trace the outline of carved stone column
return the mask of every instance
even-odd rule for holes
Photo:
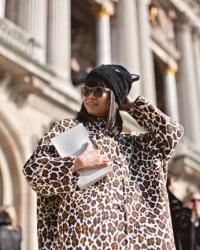
[[[178,76],[178,90],[179,94],[180,114],[180,120],[183,125],[185,129],[185,135],[191,140],[198,145],[200,144],[199,113],[199,109],[196,88],[196,82],[194,60],[192,39],[191,28],[189,24],[186,20],[182,18],[180,23],[177,22],[177,28],[176,26],[177,34],[177,46],[180,52],[181,56],[179,65]]]
[[[5,2],[6,4],[5,0],[1,0],[0,3],[0,18],[4,18],[5,16]]]
[[[111,63],[111,42],[110,23],[110,16],[113,15],[114,11],[113,5],[109,2],[106,2],[103,4],[93,6],[93,11],[96,18],[96,27],[97,27],[96,31],[96,35],[97,47],[96,46],[97,52],[97,62],[96,60],[97,65],[103,64],[107,64]]]
[[[71,0],[66,1],[60,0],[49,0],[49,11],[48,15],[49,19],[48,22],[48,43],[47,62],[51,67],[61,78],[66,79],[70,79],[70,74],[71,40],[71,31],[70,33],[71,27]]]
[[[40,57],[40,61],[44,62],[45,60],[46,40],[47,20],[47,0],[18,0],[18,9],[17,24],[20,26],[29,33],[41,44],[42,48],[40,51],[41,54],[37,56]]]
[[[148,98],[151,102],[156,103],[156,98],[155,79],[154,72],[153,59],[153,55],[150,46],[150,27],[148,9],[148,1],[142,0],[137,0],[138,25],[139,34],[140,54],[141,63],[140,66],[141,77],[142,89],[142,94]]]
[[[175,120],[177,121],[179,120],[178,107],[178,101],[177,96],[178,98],[177,92],[176,79],[177,65],[167,65],[166,69],[165,70],[164,87],[165,99],[165,103],[167,114]]]
[[[117,8],[118,26],[118,45],[119,43],[118,50],[118,62],[122,65],[126,67],[129,71],[133,73],[140,74],[139,48],[138,33],[138,25],[136,5],[136,0],[128,0],[124,1],[119,1]],[[137,95],[139,95],[141,91],[141,84],[137,82],[133,84],[133,87],[131,93],[132,96]]]

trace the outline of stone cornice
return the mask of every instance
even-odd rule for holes
[[[181,142],[176,149],[172,159],[171,158],[170,163],[169,165],[171,170],[178,176],[185,176],[185,178],[191,178],[192,183],[198,187],[200,188],[200,181],[199,183],[200,177],[200,149],[198,150],[196,149],[196,145],[192,145],[192,144],[193,143],[185,138]]]
[[[198,149],[197,150],[197,146],[191,141],[185,137],[181,142],[179,146],[176,151],[175,156],[175,158],[182,158],[190,160],[193,164],[192,163],[193,168],[194,168],[200,172],[200,148]]]

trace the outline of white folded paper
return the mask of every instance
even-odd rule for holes
[[[83,151],[87,142],[91,143],[88,132],[82,123],[79,123],[78,125],[62,133],[51,139],[51,140],[57,151],[61,157],[72,156],[76,156],[80,155]],[[106,167],[81,170],[78,182],[79,189],[83,189],[93,184],[104,177],[105,176],[110,172],[112,171],[112,166],[108,166]],[[94,147],[96,146],[92,143]]]

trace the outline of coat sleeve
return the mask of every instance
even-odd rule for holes
[[[153,150],[152,154],[158,154],[162,160],[168,160],[173,152],[175,147],[182,136],[184,131],[183,127],[179,123],[174,121],[163,113],[157,108],[150,104],[148,100],[141,96],[138,96],[133,106],[129,111],[129,113],[146,132],[147,133],[141,134],[141,139],[146,145],[149,149]]]
[[[28,160],[23,168],[23,172],[28,182],[33,189],[39,194],[45,196],[60,194],[73,191],[76,189],[77,183],[76,178],[77,174],[73,172],[72,168],[76,157],[59,157],[54,146],[53,146],[51,142],[51,138],[55,137],[61,130],[61,126],[58,122],[52,125],[50,130],[40,141],[36,149],[31,156],[29,160]]]

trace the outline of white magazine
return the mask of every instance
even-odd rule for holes
[[[57,151],[61,157],[71,156],[75,156],[80,155],[83,151],[87,142],[91,143],[88,132],[82,123],[79,123],[78,125],[62,133],[51,139],[51,140]],[[112,167],[110,166],[106,166],[108,167],[81,170],[78,182],[79,189],[83,189],[93,184],[104,177],[105,176],[112,171]],[[96,146],[93,143],[94,147]]]

